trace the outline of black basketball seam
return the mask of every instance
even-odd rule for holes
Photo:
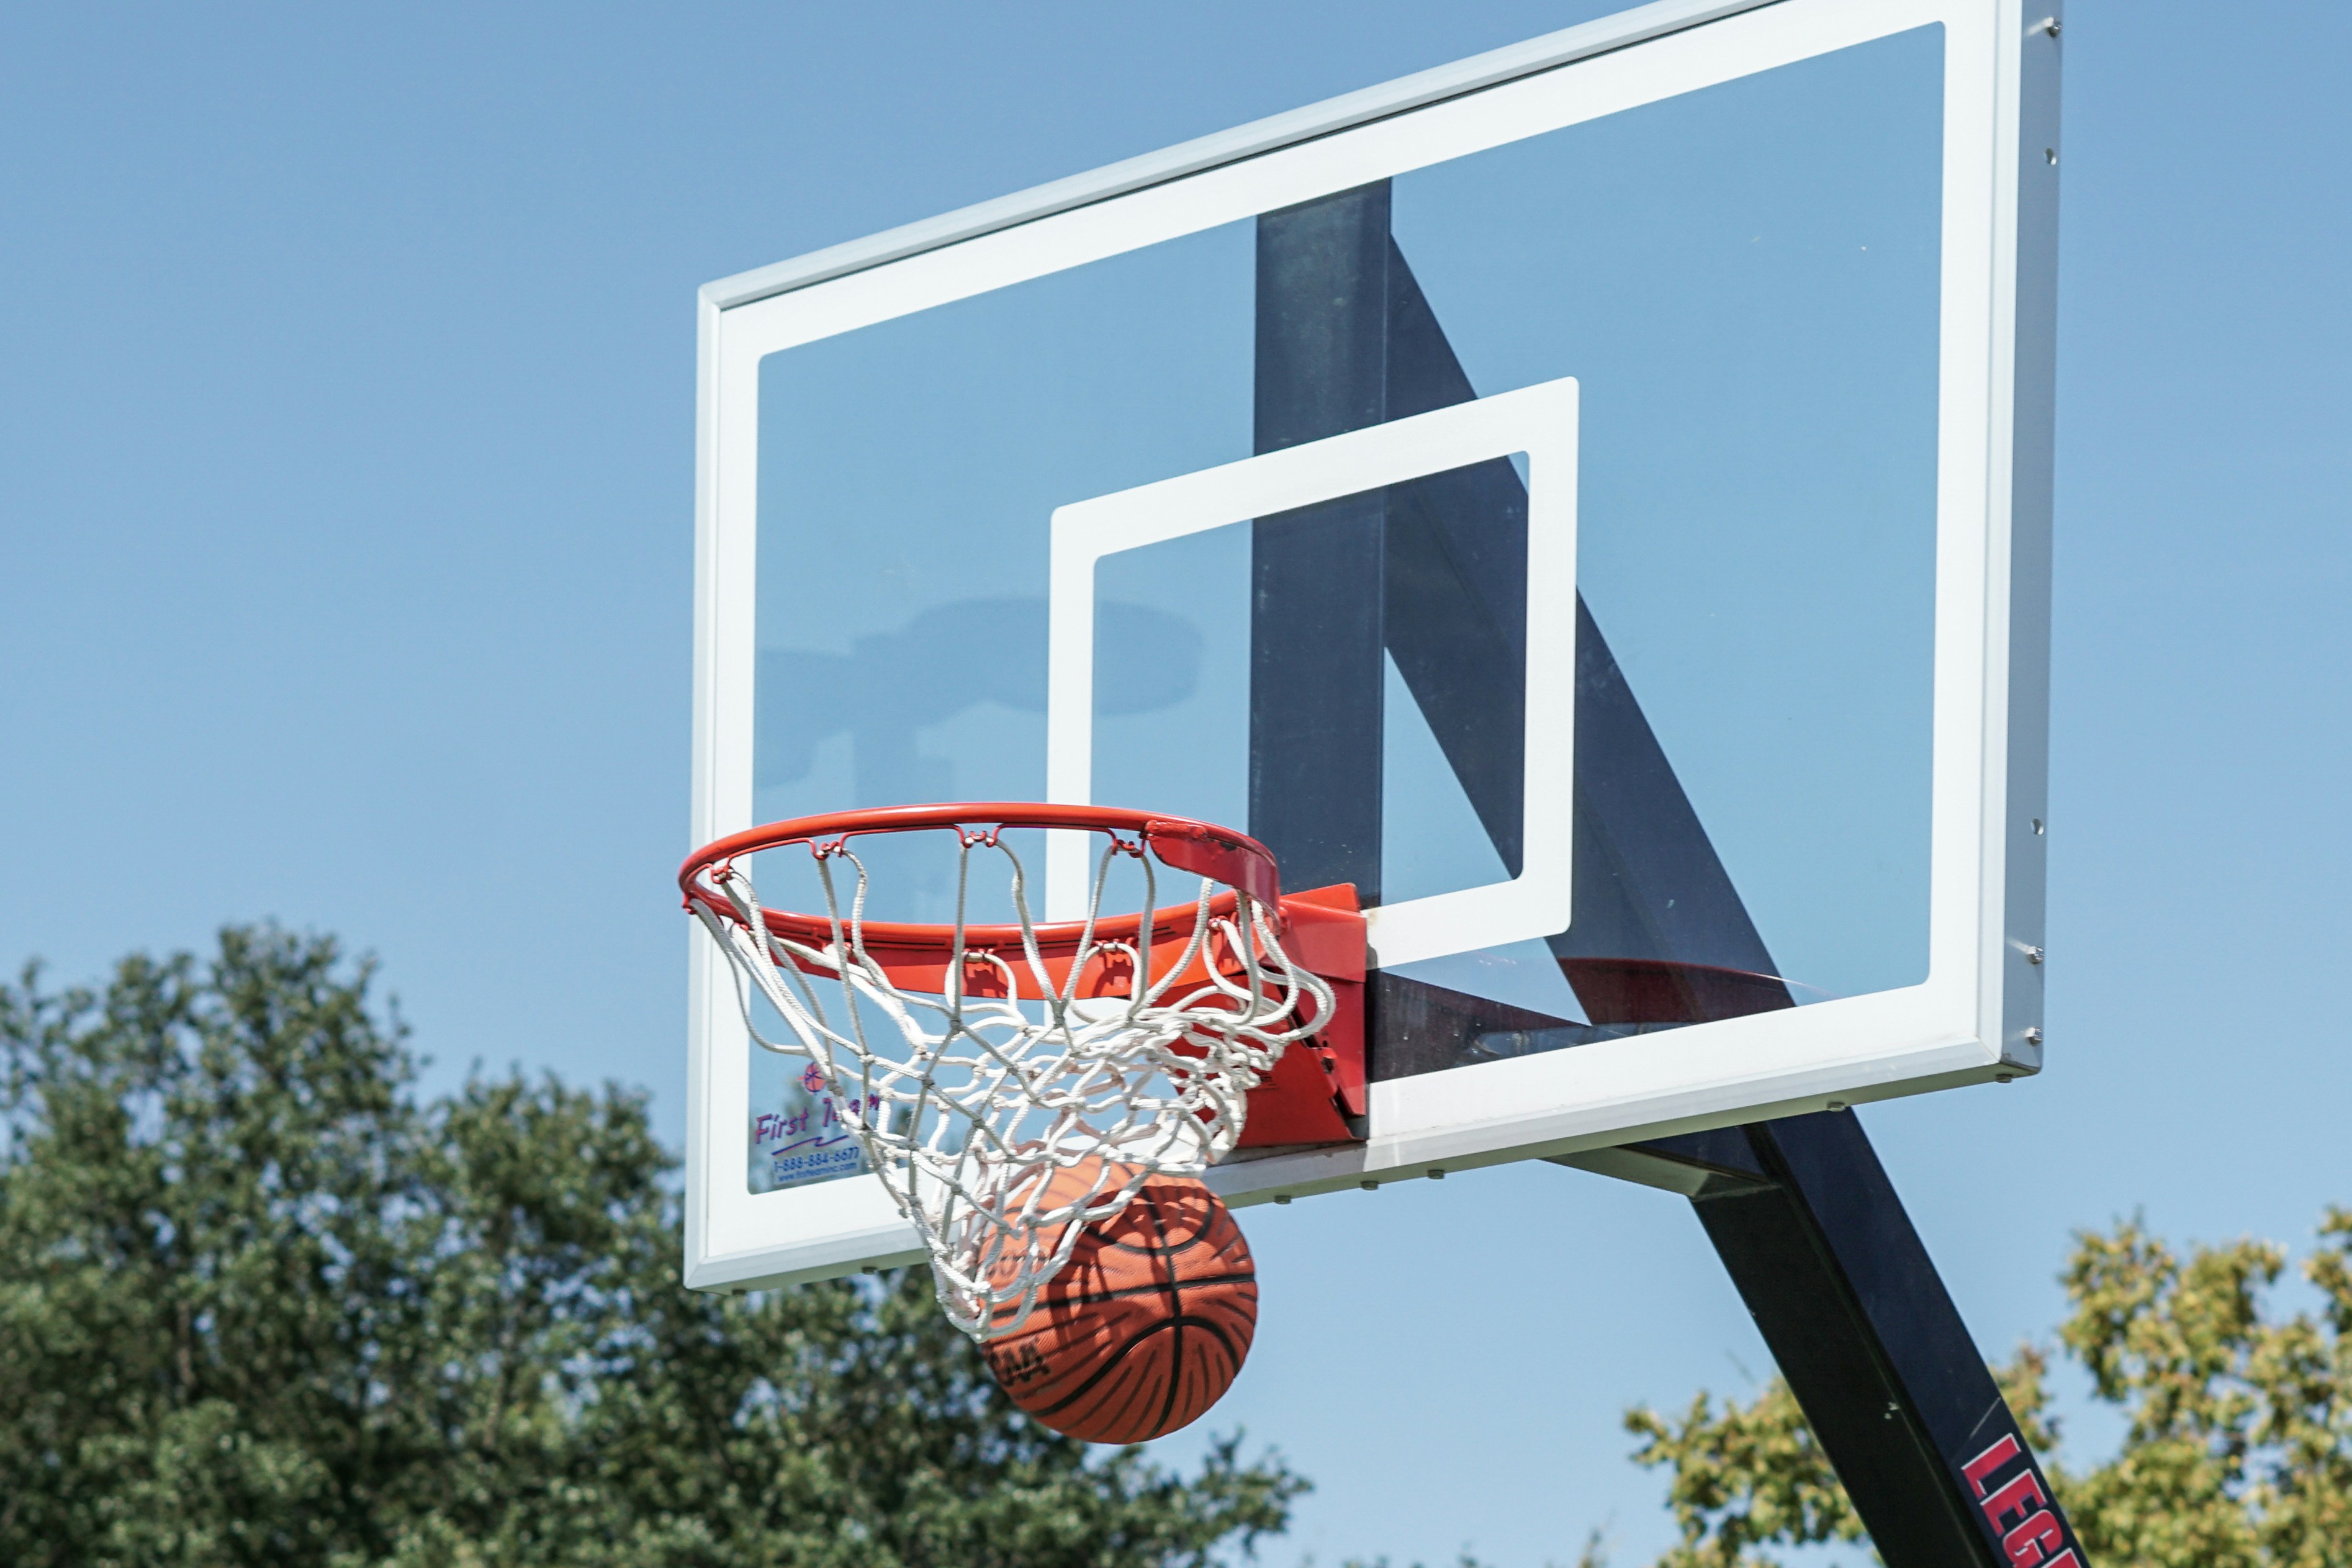
[[[1236,1351],[1233,1342],[1224,1330],[1213,1320],[1206,1317],[1186,1314],[1182,1321],[1209,1333],[1216,1339],[1234,1363],[1237,1372],[1244,1354]]]
[[[1048,1313],[1051,1308],[1064,1306],[1088,1306],[1160,1291],[1164,1287],[1155,1283],[1077,1294],[1040,1294],[1036,1310]],[[1245,1272],[1192,1278],[1186,1282],[1192,1288],[1235,1284],[1255,1284],[1254,1268]],[[1015,1309],[1012,1303],[997,1309],[999,1316],[1009,1315]]]
[[[1042,1415],[1058,1414],[1086,1395],[1122,1363],[1136,1347],[1165,1326],[1165,1322],[1150,1325],[1140,1332],[1132,1334],[1127,1339],[1072,1392],[1058,1402],[1034,1413]],[[1148,1191],[1137,1194],[1145,1200],[1147,1209],[1156,1214],[1156,1205],[1150,1203]],[[1139,1288],[1132,1293],[1142,1294],[1160,1289],[1158,1285]]]
[[[1099,1237],[1098,1244],[1102,1248],[1147,1256],[1162,1256],[1195,1246],[1217,1246],[1209,1240],[1208,1234],[1217,1216],[1211,1214],[1200,1226],[1171,1242],[1148,1246],[1135,1242]],[[1163,1222],[1155,1226],[1163,1237],[1170,1233]],[[1145,1197],[1146,1194],[1139,1191],[1138,1198]]]
[[[1167,1374],[1167,1389],[1160,1416],[1154,1424],[1154,1431],[1164,1431],[1172,1415],[1181,1384],[1185,1348],[1183,1335],[1185,1318],[1179,1274],[1171,1253],[1163,1258],[1167,1280],[1168,1315],[1175,1326]],[[1156,1193],[1147,1200],[1151,1226],[1165,1246],[1167,1229]]]
[[[1097,1233],[1096,1251],[1114,1251],[1147,1258],[1165,1258],[1198,1246],[1223,1255],[1229,1250],[1229,1244],[1210,1241],[1207,1232],[1217,1216],[1213,1213],[1200,1229],[1182,1240],[1162,1247],[1148,1247],[1111,1240]],[[1063,1296],[1053,1299],[1077,1304],[1112,1298],[1090,1296]],[[1234,1226],[1234,1237],[1246,1250],[1245,1238],[1241,1237],[1237,1226]],[[1152,1195],[1150,1189],[1139,1189],[1137,1198],[1145,1198]],[[995,1310],[998,1316],[1012,1311],[1012,1306],[1006,1305]],[[1225,1282],[1227,1276],[1214,1279],[1197,1281],[1203,1284]],[[1047,1299],[1042,1291],[1038,1299],[1041,1304]],[[1250,1275],[1239,1277],[1254,1279],[1254,1270]],[[1139,1288],[1149,1290],[1157,1287]],[[1050,1282],[1045,1289],[1051,1290]],[[1210,1194],[1212,1203],[1217,1201]]]
[[[1205,1227],[1164,1245],[1148,1245],[1103,1237],[1098,1238],[1097,1247],[1100,1251],[1117,1252],[1147,1258],[1165,1257],[1198,1247],[1206,1247],[1213,1250],[1221,1250],[1217,1244],[1210,1241]]]
[[[1208,1241],[1208,1232],[1220,1217],[1215,1206],[1204,1215],[1200,1227],[1184,1239],[1163,1246],[1153,1247],[1116,1240],[1097,1233],[1097,1245],[1099,1249],[1131,1253],[1149,1257],[1160,1256],[1195,1245],[1207,1245],[1221,1250],[1217,1244]],[[1154,1184],[1148,1184],[1134,1194],[1134,1199],[1157,1198]],[[1203,1194],[1211,1205],[1222,1206],[1212,1193],[1203,1188]],[[1223,1216],[1230,1222],[1230,1214]]]
[[[1130,1336],[1074,1391],[1038,1415],[1058,1414],[1083,1397],[1124,1363],[1136,1347],[1165,1329],[1177,1330],[1178,1337],[1171,1346],[1168,1377],[1170,1392],[1154,1431],[1163,1426],[1171,1410],[1182,1359],[1182,1342],[1180,1326],[1182,1316],[1181,1297],[1163,1284],[1143,1288],[1144,1291],[1165,1289],[1171,1299],[1167,1319]],[[1159,1217],[1157,1203],[1148,1189],[1138,1194],[1157,1229]]]
[[[1161,1320],[1129,1333],[1066,1395],[1045,1405],[1022,1407],[1041,1420],[1063,1415],[1099,1393],[1114,1394],[1113,1403],[1074,1418],[1074,1426],[1115,1426],[1133,1413],[1139,1397],[1150,1398],[1148,1379],[1121,1379],[1113,1389],[1104,1384],[1124,1371],[1132,1353],[1164,1331],[1171,1334],[1164,1371],[1166,1384],[1159,1414],[1146,1436],[1165,1434],[1184,1392],[1188,1327],[1206,1332],[1237,1375],[1246,1352],[1237,1347],[1236,1335],[1214,1318],[1186,1310],[1185,1290],[1190,1287],[1249,1287],[1246,1299],[1218,1301],[1208,1310],[1239,1318],[1244,1330],[1255,1331],[1256,1296],[1254,1259],[1250,1268],[1197,1279],[1184,1279],[1176,1265],[1176,1256],[1202,1247],[1221,1258],[1238,1248],[1247,1258],[1247,1243],[1213,1194],[1204,1194],[1208,1209],[1199,1226],[1171,1239],[1171,1205],[1162,1203],[1163,1194],[1148,1186],[1136,1194],[1156,1241],[1142,1245],[1095,1236],[1096,1250],[1166,1260],[1160,1280],[1145,1285],[1050,1298],[1053,1306],[1084,1307],[1147,1295],[1164,1295],[1169,1305]],[[1211,1240],[1221,1218],[1230,1237]]]
[[[1061,1400],[1034,1414],[1042,1415],[1057,1414],[1084,1396],[1120,1364],[1134,1349],[1168,1325],[1164,1322],[1151,1324],[1120,1342],[1110,1355],[1076,1389]]]
[[[1104,1363],[1096,1369],[1078,1387],[1055,1403],[1037,1409],[1023,1406],[1038,1417],[1060,1413],[1081,1399],[1120,1365],[1129,1354],[1155,1335],[1186,1325],[1204,1329],[1217,1338],[1230,1355],[1234,1354],[1233,1341],[1213,1322],[1188,1314],[1151,1323],[1122,1342]],[[1235,1355],[1236,1367],[1242,1358]]]
[[[1148,1368],[1139,1369],[1136,1375],[1122,1375],[1111,1380],[1099,1393],[1107,1397],[1078,1418],[1080,1424],[1123,1433],[1130,1430],[1138,1405],[1148,1403],[1152,1396]],[[1143,1435],[1147,1439],[1164,1429],[1164,1423],[1151,1426]]]
[[[1216,1246],[1208,1239],[1208,1233],[1222,1216],[1230,1221],[1230,1213],[1221,1214],[1223,1205],[1202,1186],[1202,1192],[1206,1206],[1199,1227],[1182,1239],[1152,1247],[1100,1237],[1098,1245],[1104,1248],[1150,1256],[1161,1256],[1196,1245]],[[1164,1184],[1149,1183],[1137,1190],[1136,1197],[1149,1199],[1154,1211],[1155,1226],[1164,1237],[1169,1233],[1164,1215],[1159,1212],[1159,1198],[1167,1191]]]

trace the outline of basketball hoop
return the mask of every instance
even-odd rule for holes
[[[800,818],[731,835],[691,856],[678,874],[686,902],[730,958],[751,1037],[765,1050],[807,1058],[851,1107],[850,1127],[898,1208],[921,1232],[947,1316],[975,1341],[1002,1338],[1022,1329],[1041,1289],[1063,1267],[1087,1225],[1117,1216],[1152,1175],[1197,1175],[1235,1146],[1251,1091],[1273,1073],[1286,1048],[1319,1032],[1334,1016],[1334,989],[1282,944],[1294,919],[1313,911],[1285,909],[1272,852],[1246,836],[1198,821],[1108,807],[1001,804],[895,807]],[[929,831],[954,836],[956,920],[940,925],[866,921],[870,870],[853,845],[861,837]],[[1083,919],[1046,923],[1031,918],[1026,871],[1003,833],[1018,826],[1103,834]],[[824,898],[821,914],[763,907],[745,866],[753,854],[795,846],[806,847]],[[1013,923],[966,921],[975,855],[1009,868]],[[1106,917],[1099,909],[1114,866],[1123,857],[1139,863],[1146,894],[1140,911]],[[1162,908],[1154,862],[1201,878],[1197,893]],[[789,1037],[768,1038],[752,1015],[753,988],[782,1019]],[[835,868],[845,863],[855,874],[845,906]]]

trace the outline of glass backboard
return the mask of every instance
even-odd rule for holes
[[[1274,848],[1289,889],[1350,883],[1370,913],[1371,1111],[1362,1142],[1229,1163],[1212,1180],[1236,1203],[2031,1072],[2039,1066],[2040,826],[2047,405],[2018,401],[2019,297],[2039,298],[2033,115],[1996,4],[1783,0],[1449,93],[1398,83],[1406,106],[1327,127],[1186,150],[1041,194],[706,290],[696,836],[846,807],[962,800],[1083,800],[1225,822]],[[697,950],[696,1283],[805,1276],[914,1253],[798,1061],[750,1048],[725,972]],[[943,919],[952,868],[904,855],[879,868],[897,918]],[[1049,914],[1078,899],[1076,865],[1041,843]]]

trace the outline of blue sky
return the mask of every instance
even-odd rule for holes
[[[664,888],[685,844],[694,288],[702,281],[1604,13],[1609,4],[1298,3],[1276,6],[463,7],[12,12],[0,39],[0,962],[38,954],[76,980],[132,947],[202,946],[220,921],[272,916],[374,952],[442,1085],[477,1058],[649,1085],[662,1126],[680,1130],[683,922]],[[2307,0],[2234,28],[2213,5],[2078,0],[2067,17],[2049,1070],[2039,1081],[1873,1109],[1867,1121],[1980,1343],[1996,1353],[2052,1324],[2067,1233],[2137,1208],[2174,1237],[2305,1238],[2323,1202],[2352,1200],[2345,1146],[2347,827],[2352,314],[2347,13]],[[1248,1374],[1223,1410],[1319,1481],[1276,1560],[1570,1558],[1589,1525],[1608,1525],[1623,1563],[1661,1544],[1655,1482],[1622,1462],[1622,1406],[1746,1387],[1769,1363],[1685,1207],[1663,1196],[1543,1166],[1256,1211],[1250,1225],[1270,1282],[1265,1327]],[[517,890],[563,910],[572,964],[536,964],[507,904]]]

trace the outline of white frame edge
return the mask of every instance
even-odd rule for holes
[[[1647,5],[1030,189],[714,281],[702,289],[703,300],[726,310],[1262,154],[1662,37],[1782,0],[1658,0]]]

